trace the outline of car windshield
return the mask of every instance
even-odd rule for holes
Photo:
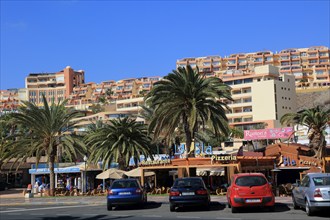
[[[316,177],[312,178],[315,185],[316,186],[329,186],[330,184],[330,176],[325,176],[327,177]]]
[[[182,179],[175,181],[175,182],[173,186],[176,187],[182,187],[186,188],[193,187],[202,187],[203,185],[202,181],[199,179]]]
[[[266,184],[267,182],[267,181],[264,177],[260,176],[244,176],[242,177],[238,177],[236,180],[235,184],[239,186],[261,186]]]
[[[113,189],[128,188],[134,188],[138,187],[138,185],[136,181],[116,181],[118,182],[114,182],[111,188]]]

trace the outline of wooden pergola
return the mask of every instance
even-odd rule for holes
[[[213,157],[199,158],[186,158],[174,159],[170,160],[166,163],[160,164],[155,164],[141,165],[141,184],[144,185],[144,172],[147,170],[159,170],[168,169],[170,170],[177,169],[178,173],[178,177],[190,177],[190,168],[226,168],[227,177],[229,182],[232,175],[236,173],[243,172],[256,172],[264,170],[269,170],[273,169],[276,157],[260,157],[235,156],[227,157],[223,158],[219,158],[225,160],[215,160],[218,159]]]

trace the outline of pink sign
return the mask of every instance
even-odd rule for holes
[[[270,139],[289,138],[292,134],[294,131],[292,127],[287,127],[283,128],[274,128],[270,129],[252,130],[245,130],[244,133],[244,139],[247,140],[255,140]]]

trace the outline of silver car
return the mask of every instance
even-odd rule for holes
[[[299,207],[305,208],[307,215],[309,216],[313,215],[316,211],[324,209],[329,209],[330,205],[330,173],[307,173],[299,184],[293,189],[292,194],[293,208],[296,209],[301,208]]]

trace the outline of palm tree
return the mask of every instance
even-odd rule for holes
[[[288,113],[282,116],[280,120],[281,124],[290,125],[302,125],[308,127],[309,135],[308,134],[309,141],[309,145],[314,152],[315,156],[319,159],[325,156],[326,152],[325,147],[326,149],[326,143],[324,134],[326,127],[329,123],[330,119],[330,109],[326,110],[320,106],[310,109],[306,109],[296,112],[298,113]]]
[[[15,130],[15,126],[11,123],[11,119],[8,114],[7,114],[0,116],[0,169],[5,159],[6,152],[8,151],[7,146],[10,142],[14,141],[10,136],[14,131]]]
[[[139,159],[140,159],[140,155],[144,155],[146,157],[151,156],[151,138],[147,134],[147,129],[145,125],[139,123],[134,119],[126,117],[125,118],[113,119],[109,121],[109,124],[106,124],[102,127],[98,128],[93,132],[88,133],[86,136],[86,144],[89,149],[90,153],[90,161],[96,163],[101,160],[103,164],[110,164],[111,162],[115,162],[119,163],[120,168],[123,169],[129,165],[129,161],[132,156],[135,160],[136,164]]]
[[[73,121],[71,120],[80,116],[81,116],[80,112],[70,108],[70,109],[65,108],[67,100],[55,104],[54,101],[49,105],[46,98],[43,95],[43,107],[39,108],[35,103],[23,101],[23,105],[18,108],[18,113],[12,113],[11,116],[16,124],[28,128],[28,133],[24,130],[17,130],[14,135],[15,141],[8,145],[9,152],[5,157],[9,159],[14,158],[24,161],[29,157],[36,156],[36,162],[38,165],[41,156],[46,156],[48,161],[50,173],[50,196],[54,195],[55,184],[54,163],[58,160],[57,156],[59,147],[66,157],[72,161],[77,158],[77,153],[82,155],[85,151],[83,142],[71,132],[75,124],[79,122],[78,120]]]
[[[150,92],[146,95],[145,100],[147,105],[154,110],[154,114],[149,126],[149,131],[153,131],[156,137],[163,133],[166,137],[174,133],[176,128],[182,123],[185,135],[186,146],[190,146],[195,137],[195,133],[201,128],[209,127],[217,135],[221,133],[228,134],[228,121],[225,112],[227,105],[221,100],[226,99],[231,100],[230,87],[223,83],[221,79],[213,77],[207,78],[200,74],[198,68],[194,71],[189,64],[186,68],[180,67],[176,70],[174,70],[166,76],[160,81],[156,82]],[[191,148],[189,154],[193,152]]]

